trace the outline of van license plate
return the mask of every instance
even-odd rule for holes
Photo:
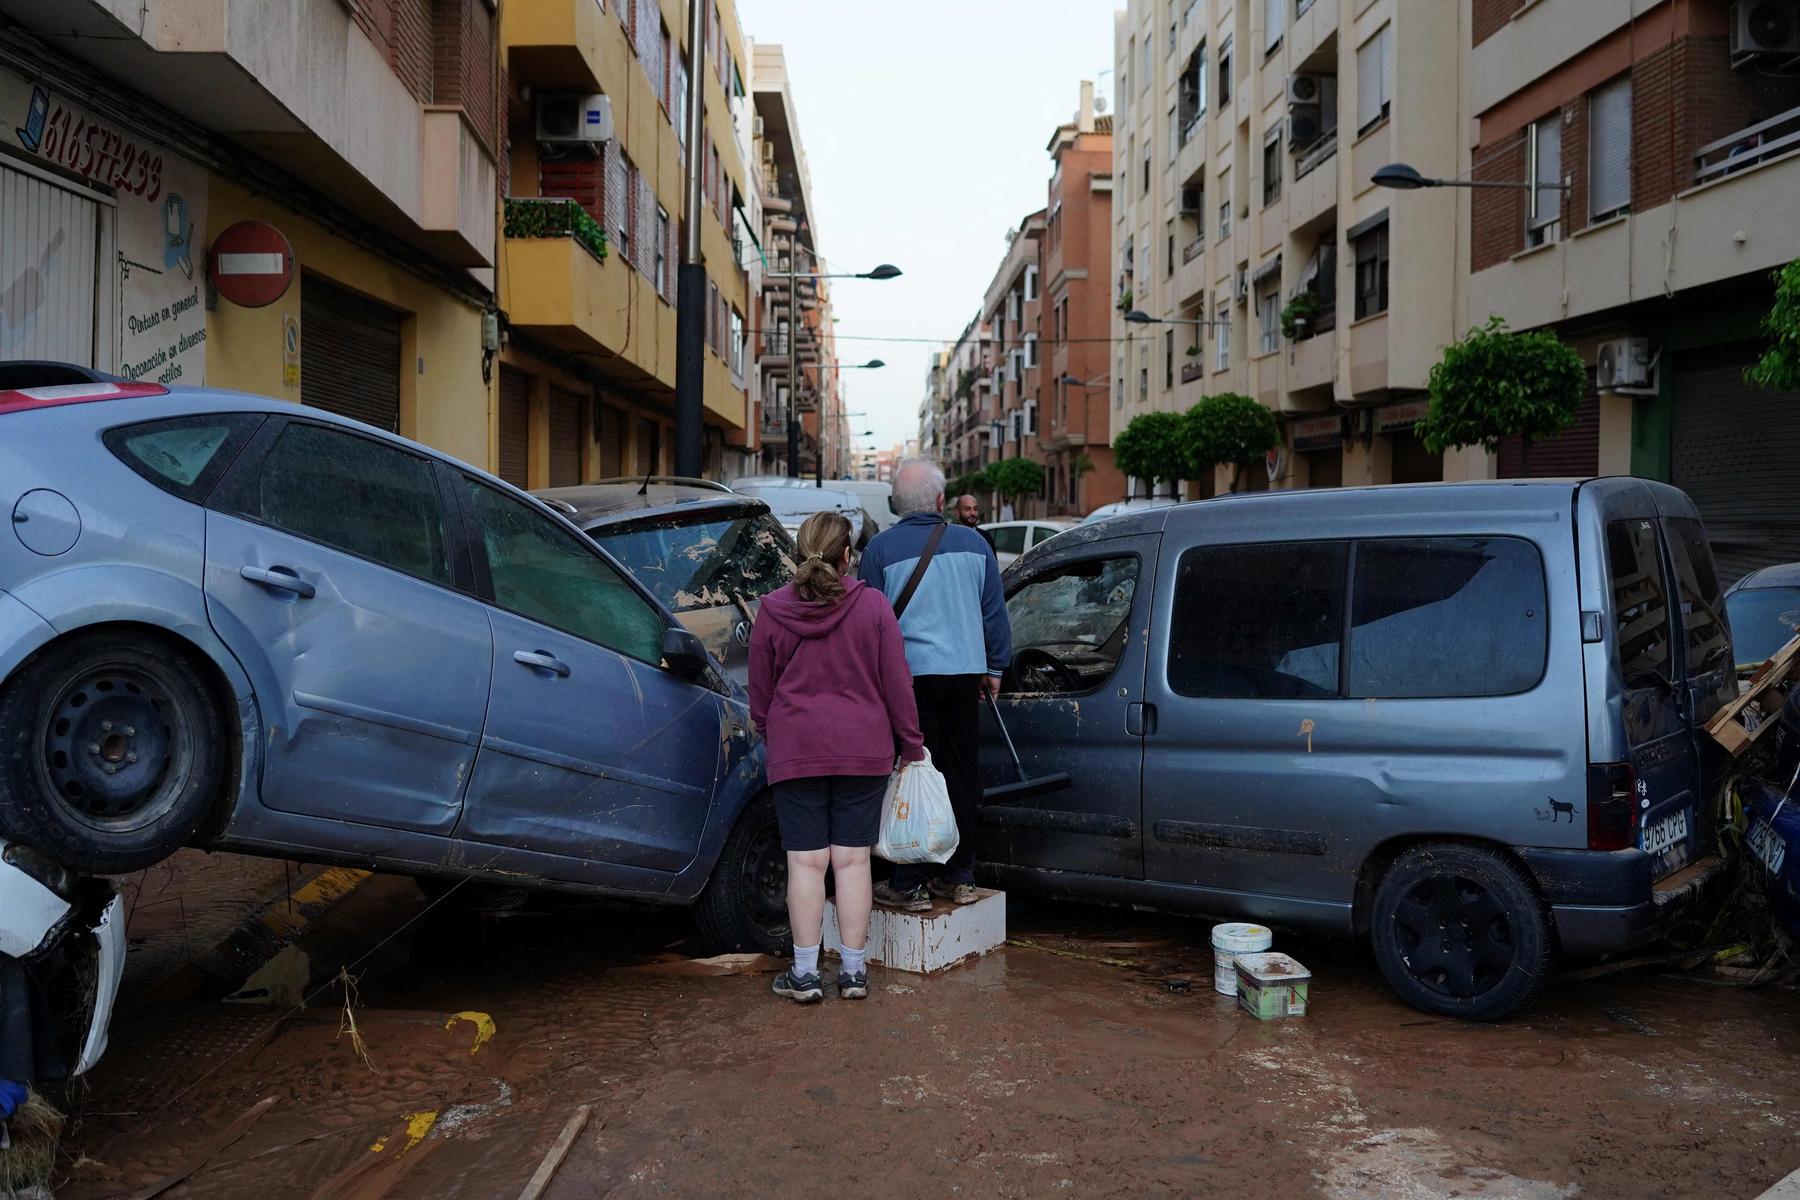
[[[1692,808],[1684,809],[1644,828],[1640,843],[1643,851],[1657,858],[1659,870],[1666,872],[1684,864],[1688,858],[1687,843],[1692,823]]]
[[[1759,818],[1752,827],[1747,837],[1747,843],[1758,861],[1773,875],[1779,875],[1785,862],[1786,843],[1775,831],[1766,818]]]

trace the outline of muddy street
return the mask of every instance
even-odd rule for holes
[[[768,996],[768,973],[700,975],[687,917],[547,899],[480,915],[450,902],[431,911],[411,880],[372,875],[310,914],[288,897],[316,898],[320,870],[186,853],[144,889],[112,1051],[76,1096],[57,1195],[78,1200],[127,1194],[179,1174],[168,1197],[516,1197],[579,1105],[592,1110],[545,1196],[780,1195],[802,1179],[899,1196],[1218,1194],[1243,1187],[1313,1196],[1754,1197],[1800,1163],[1791,1123],[1800,1098],[1800,1010],[1790,989],[1735,989],[1642,972],[1556,986],[1524,1016],[1494,1027],[1427,1017],[1393,1000],[1370,962],[1350,947],[1277,940],[1314,970],[1312,1010],[1305,1018],[1259,1024],[1213,991],[1204,924],[1099,909],[1013,903],[1007,947],[948,973],[922,977],[875,967],[870,1001],[801,1008]],[[336,984],[290,1017],[278,1005],[221,1001],[244,929],[282,919],[316,983],[357,959],[352,1035]]]

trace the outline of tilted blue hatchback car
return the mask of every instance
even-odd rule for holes
[[[429,449],[328,413],[243,394],[102,381],[19,388],[0,390],[0,477],[13,535],[0,542],[0,834],[77,871],[110,874],[139,869],[190,842],[254,853],[697,906],[702,929],[719,948],[780,949],[787,936],[782,860],[746,698],[656,599],[559,513],[505,483]]]

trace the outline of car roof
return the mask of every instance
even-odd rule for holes
[[[768,504],[758,497],[701,486],[652,482],[647,486],[641,483],[592,484],[535,490],[534,495],[563,509],[575,523],[586,529],[625,520],[678,513],[700,515],[713,512],[752,515],[768,512]]]
[[[1730,588],[1731,592],[1751,589],[1800,587],[1800,562],[1789,562],[1760,568],[1746,575]]]

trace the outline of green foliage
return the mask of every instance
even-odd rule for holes
[[[1517,434],[1534,441],[1554,437],[1572,425],[1588,385],[1587,371],[1576,352],[1548,330],[1512,333],[1497,315],[1448,348],[1429,372],[1429,410],[1415,429],[1431,453],[1478,444],[1493,452],[1503,438]]]
[[[598,261],[604,261],[608,251],[607,235],[602,225],[591,216],[575,200],[555,198],[508,198],[505,202],[504,236],[511,238],[536,238],[571,237]]]
[[[1069,470],[1073,477],[1078,479],[1095,470],[1096,466],[1091,457],[1085,451],[1075,455],[1069,462]]]
[[[1121,294],[1117,302],[1117,308],[1119,312],[1126,313],[1132,311],[1134,297],[1133,293],[1130,289],[1126,289]]]
[[[975,372],[965,369],[960,371],[954,391],[955,397],[960,400],[968,400],[972,397],[975,380]]]
[[[1307,289],[1296,293],[1283,308],[1280,314],[1280,324],[1284,337],[1294,341],[1304,325],[1308,333],[1313,332],[1311,324],[1320,307],[1319,297],[1313,290]]]
[[[1763,386],[1784,390],[1800,390],[1800,258],[1773,274],[1776,285],[1775,302],[1761,325],[1771,343],[1760,359],[1746,371],[1746,380]]]
[[[1152,483],[1159,480],[1176,480],[1189,477],[1185,419],[1180,414],[1169,412],[1148,412],[1133,418],[1113,439],[1115,462],[1125,474]]]
[[[1240,393],[1222,393],[1200,399],[1183,417],[1188,458],[1188,478],[1198,478],[1218,464],[1244,467],[1260,463],[1268,451],[1281,443],[1280,426],[1274,412],[1251,397]]]
[[[1041,464],[1033,460],[1020,457],[1014,457],[991,464],[985,473],[989,486],[1003,496],[1011,498],[1040,493],[1044,483],[1044,470]]]
[[[978,495],[991,489],[991,485],[988,478],[988,470],[966,473],[950,480],[946,486],[946,495],[952,501],[957,497],[965,494]]]

